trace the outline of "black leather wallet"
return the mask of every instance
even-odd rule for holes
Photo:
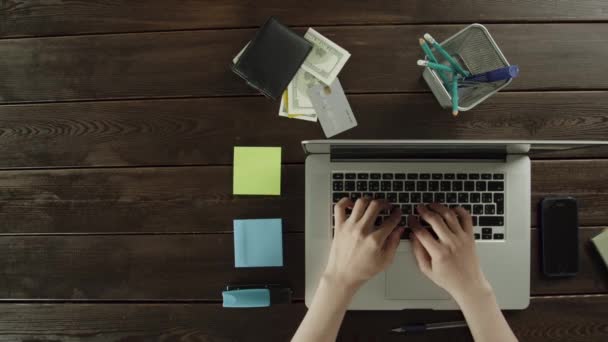
[[[280,97],[312,49],[312,44],[282,24],[272,16],[257,32],[255,36],[245,49],[236,63],[232,65],[232,70],[246,81],[265,95],[276,100]]]

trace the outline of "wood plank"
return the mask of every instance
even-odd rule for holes
[[[0,167],[39,167],[210,164],[231,164],[233,145],[283,145],[283,161],[287,163],[303,162],[304,158],[300,141],[324,138],[321,128],[316,124],[277,117],[278,105],[261,97],[236,97],[231,99],[218,98],[144,101],[113,101],[0,106],[0,153],[4,156],[0,160]],[[603,91],[587,92],[560,92],[500,93],[472,111],[463,113],[455,120],[448,111],[440,108],[431,94],[380,94],[349,95],[349,100],[360,125],[337,138],[361,139],[605,139],[608,134],[608,92]]]
[[[232,341],[236,340],[259,341],[289,341],[307,310],[302,303],[260,309],[237,310],[223,309],[220,305],[200,304],[0,304],[0,337],[5,340],[88,341],[109,340],[113,341],[192,340]],[[534,298],[527,310],[507,313],[507,318],[519,339],[532,342],[554,340],[578,342],[605,341],[608,337],[607,326],[604,318],[608,315],[608,296],[593,297],[549,298]],[[377,311],[348,312],[341,328],[339,340],[354,341],[403,341],[404,337],[387,334],[388,330],[406,323],[437,322],[463,318],[458,312],[435,312],[428,310],[408,310],[399,312]],[[450,329],[407,335],[407,341],[472,341],[468,329]],[[261,326],[273,327],[260,330]],[[238,322],[238,329],[233,328]]]
[[[507,3],[498,0],[437,3],[419,0],[403,0],[399,1],[381,0],[370,6],[364,2],[330,2],[314,0],[305,2],[293,0],[281,1],[258,1],[254,12],[248,5],[237,0],[221,1],[181,1],[177,3],[169,3],[157,0],[141,2],[97,0],[84,3],[75,1],[63,1],[59,3],[50,3],[42,1],[4,2],[0,6],[0,37],[52,35],[111,32],[175,30],[210,28],[233,28],[259,26],[270,15],[278,16],[287,25],[307,26],[313,25],[378,24],[455,23],[484,22],[591,21],[608,21],[608,7],[603,0],[563,1],[558,4],[551,0],[535,1],[518,0]]]
[[[284,237],[284,267],[268,268],[234,269],[233,234],[175,235],[114,235],[92,236],[0,236],[0,267],[4,270],[0,290],[0,297],[6,299],[111,300],[221,300],[221,290],[228,284],[279,283],[293,288],[295,298],[304,299],[304,235],[300,233],[286,233]],[[608,278],[601,260],[595,251],[589,245],[589,239],[601,231],[597,229],[580,229],[581,269],[576,277],[558,280],[542,277],[538,268],[538,243],[537,230],[533,229],[532,250],[532,276],[531,291],[532,295],[595,293],[608,293]]]
[[[172,32],[0,40],[0,70],[4,76],[0,87],[0,103],[87,100],[94,99],[241,95],[256,94],[242,80],[231,72],[228,66],[232,58],[253,35],[254,29],[180,31]],[[596,61],[608,59],[608,26],[596,23],[578,24],[495,24],[487,26],[510,62],[520,65],[523,74],[508,88],[512,90],[608,89],[608,65]],[[350,51],[353,56],[340,75],[346,91],[351,93],[406,92],[428,91],[421,78],[421,69],[412,62],[423,55],[415,42],[424,32],[432,32],[436,38],[443,39],[461,29],[464,25],[420,26],[364,26],[320,27],[319,31]]]
[[[282,196],[232,196],[232,167],[127,168],[113,169],[38,170],[0,171],[0,233],[8,234],[75,233],[217,233],[232,231],[232,219],[238,218],[283,217],[285,231],[302,232],[304,228],[304,167],[300,165],[284,165],[282,172]],[[568,195],[576,197],[579,201],[580,225],[585,226],[608,226],[608,175],[605,171],[608,166],[608,160],[571,160],[567,161],[534,161],[532,169],[532,225],[536,225],[537,204],[543,197],[555,195]]]

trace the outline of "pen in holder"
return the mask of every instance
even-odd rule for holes
[[[485,27],[479,24],[472,24],[447,39],[440,44],[443,48],[464,70],[472,75],[478,74],[508,66],[508,62]],[[511,78],[494,82],[463,83],[463,87],[458,88],[458,102],[457,111],[466,111],[471,109],[511,83]],[[454,74],[450,74],[447,85],[439,76],[436,71],[427,66],[423,73],[423,77],[439,103],[443,108],[452,109],[453,105],[452,88],[452,78]],[[438,63],[448,66],[452,64],[441,54],[435,54]]]

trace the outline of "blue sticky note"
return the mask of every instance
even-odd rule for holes
[[[234,239],[235,261],[235,267],[274,267],[283,266],[282,229],[282,219],[249,219],[247,220],[234,220]]]

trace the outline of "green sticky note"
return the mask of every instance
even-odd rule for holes
[[[233,194],[238,195],[280,195],[281,175],[281,147],[240,147],[236,146],[234,150]]]

